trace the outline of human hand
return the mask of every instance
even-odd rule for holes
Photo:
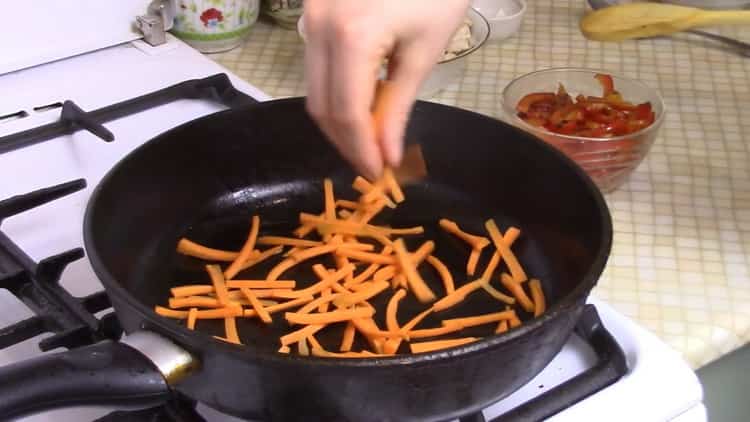
[[[362,174],[373,179],[377,178],[385,165],[397,167],[403,154],[403,136],[408,118],[420,86],[434,66],[440,59],[445,48],[465,17],[470,0],[390,0],[368,1],[336,0],[306,0],[304,14],[307,43],[305,58],[307,96],[307,110],[344,157]],[[388,57],[388,93],[375,99],[375,88],[381,64]],[[377,99],[379,114],[376,125],[373,121],[372,110]]]

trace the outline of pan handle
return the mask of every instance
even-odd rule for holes
[[[0,368],[0,421],[56,408],[80,405],[98,405],[133,408],[153,407],[166,402],[170,396],[170,386],[189,374],[195,366],[195,361],[189,354],[169,341],[152,333],[140,332],[126,338],[122,343],[105,341],[92,345],[63,352],[47,354]]]

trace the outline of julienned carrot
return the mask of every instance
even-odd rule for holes
[[[526,274],[508,245],[501,234],[494,220],[490,219],[486,221],[485,226],[488,231],[493,242],[505,261],[513,277],[516,282],[522,282],[527,280]]]
[[[370,277],[380,268],[380,264],[371,264],[364,270],[352,278],[351,282],[345,282],[343,287],[350,287],[353,285],[359,284],[366,280]]]
[[[266,310],[263,305],[259,300],[253,293],[251,289],[247,288],[241,288],[241,292],[246,296],[256,313],[259,317],[264,323],[269,324],[273,321],[270,315]]]
[[[350,264],[349,266],[336,271],[330,274],[318,282],[304,289],[298,290],[294,290],[293,293],[297,295],[297,297],[314,295],[322,291],[322,290],[343,279],[346,275],[354,270],[354,266]]]
[[[225,320],[225,325],[226,339],[231,342],[237,344],[242,344],[238,334],[235,317],[226,317]]]
[[[480,279],[473,281],[462,286],[434,303],[431,309],[435,311],[441,311],[454,306],[463,301],[471,293],[481,288],[485,281],[480,278]]]
[[[296,343],[302,339],[314,334],[318,331],[324,327],[324,325],[309,325],[300,329],[285,335],[280,338],[281,346],[287,346]]]
[[[215,293],[218,300],[220,304],[225,305],[229,304],[228,291],[225,282],[224,275],[218,265],[207,265],[206,269],[212,281]]]
[[[384,337],[378,337],[372,334],[380,331],[377,325],[372,318],[359,318],[351,320],[351,321],[367,340],[370,345],[376,353],[383,353]]]
[[[298,347],[298,354],[301,356],[309,356],[310,354],[309,348],[307,342],[307,338],[303,338],[297,343]]]
[[[439,224],[445,231],[458,237],[468,243],[472,249],[478,249],[480,250],[489,245],[490,241],[484,237],[470,234],[460,229],[457,223],[453,221],[444,218],[439,220]]]
[[[309,314],[304,314],[292,312],[285,313],[285,319],[292,324],[300,324],[313,325],[328,324],[336,322],[346,321],[359,318],[366,318],[374,316],[374,311],[370,309],[362,307],[363,308],[347,309],[340,309],[325,313]]]
[[[496,250],[493,254],[490,260],[485,268],[481,277],[484,280],[488,282],[490,281],[494,272],[499,265],[501,258],[501,256]]]
[[[324,203],[325,215],[327,219],[335,219],[335,201],[333,189],[333,184],[331,178],[325,178],[323,182],[324,190]]]
[[[228,302],[223,304],[216,298],[205,296],[187,296],[189,297],[170,298],[168,302],[168,306],[173,309],[198,307],[203,308],[217,308],[225,306]]]
[[[306,338],[306,339],[309,344],[310,344],[312,350],[316,348],[319,349],[323,349],[321,345],[317,340],[314,335],[311,335]]]
[[[410,290],[411,290],[420,302],[425,303],[434,301],[436,296],[424,281],[417,271],[406,249],[403,239],[397,239],[394,243],[393,247],[397,257],[399,265],[408,282]]]
[[[374,250],[374,246],[371,244],[356,242],[345,241],[339,244],[338,247],[347,249],[360,251],[369,252]]]
[[[207,247],[194,242],[183,237],[178,243],[177,247],[177,251],[182,254],[210,261],[225,261],[230,262],[236,259],[239,254],[239,252],[226,251]]]
[[[509,290],[518,301],[522,308],[527,312],[534,312],[534,304],[528,296],[524,290],[522,284],[514,280],[511,276],[506,273],[501,273],[501,281],[505,288]]]
[[[330,302],[336,298],[333,298],[332,287],[326,287],[321,294],[321,298],[326,300],[319,304],[318,309],[318,313],[323,313],[328,312]]]
[[[353,214],[350,210],[346,209],[339,209],[337,213],[338,217],[342,219],[346,219],[350,218]]]
[[[198,309],[194,307],[188,311],[187,324],[186,324],[188,329],[192,330],[196,329],[195,328],[197,317],[197,313]]]
[[[359,205],[357,202],[353,201],[338,199],[335,202],[335,206],[343,208],[349,210],[354,210],[358,209]]]
[[[214,291],[214,287],[211,285],[186,285],[182,286],[176,287],[170,289],[172,296],[176,298],[179,297],[184,297],[202,295],[210,293]]]
[[[383,176],[385,183],[391,194],[393,198],[396,203],[401,203],[406,199],[395,177],[393,172],[391,168],[386,167],[383,171]]]
[[[455,289],[453,278],[450,272],[445,264],[433,255],[429,255],[426,259],[429,264],[433,266],[438,273],[442,281],[447,294],[452,293]]]
[[[351,250],[343,247],[339,247],[336,251],[336,255],[354,259],[365,262],[386,265],[394,264],[395,260],[393,256],[387,255],[383,255],[378,253],[364,252],[355,250]]]
[[[514,313],[514,317],[509,321],[509,324],[510,328],[515,328],[521,325],[521,322],[519,318]]]
[[[223,319],[229,317],[235,317],[242,316],[243,312],[242,307],[238,305],[232,305],[227,307],[207,310],[201,310],[197,311],[196,319]]]
[[[265,307],[266,311],[270,314],[284,310],[301,306],[313,300],[313,296],[302,296],[289,301],[281,303],[277,305]],[[245,309],[243,313],[243,317],[252,317],[257,316],[256,310],[249,309]]]
[[[390,245],[392,242],[384,233],[375,229],[370,226],[365,225],[348,221],[336,220],[327,220],[310,214],[300,213],[300,219],[302,223],[309,222],[313,223],[315,227],[322,236],[333,232],[348,235],[353,235],[365,237],[370,237],[385,245]]]
[[[545,312],[546,306],[545,296],[544,295],[540,280],[536,279],[529,279],[529,287],[534,305],[534,316],[537,317],[541,315]]]
[[[373,280],[377,281],[384,280],[389,280],[393,278],[397,271],[397,269],[394,265],[390,265],[381,268],[376,271],[373,275]]]
[[[389,287],[389,283],[385,281],[381,281],[377,282],[372,282],[367,284],[363,283],[356,286],[366,286],[353,293],[340,295],[332,302],[338,307],[346,307],[351,306],[357,303],[365,301],[377,295]]]
[[[379,214],[386,205],[386,201],[381,199],[369,204],[366,210],[362,214],[357,217],[357,221],[361,223],[367,223],[371,220],[378,214]]]
[[[271,257],[280,253],[283,251],[283,246],[279,245],[268,249],[256,255],[246,262],[241,266],[241,270],[244,270],[256,265],[266,260]]]
[[[277,280],[273,281],[263,280],[228,280],[225,285],[229,288],[239,288],[262,289],[294,289],[296,285],[296,280]]]
[[[413,262],[415,267],[417,267],[434,251],[435,247],[435,243],[429,239],[423,243],[420,247],[411,254],[411,258]]]
[[[467,261],[467,265],[466,270],[467,275],[472,276],[474,275],[479,259],[481,255],[481,249],[473,248]]]
[[[475,337],[464,337],[466,338],[448,339],[431,341],[414,343],[410,343],[410,348],[413,353],[421,353],[445,349],[470,343],[479,340]]]
[[[416,227],[400,228],[396,228],[376,227],[381,231],[389,235],[416,235],[424,233],[424,228],[421,226],[414,226]]]
[[[300,251],[283,260],[272,269],[268,274],[267,279],[270,281],[275,281],[286,271],[303,261],[311,258],[329,253],[336,249],[337,245],[325,245],[321,246],[315,247]]]
[[[509,305],[512,305],[516,303],[516,299],[501,292],[492,287],[489,282],[483,280],[482,286],[481,287],[489,294],[494,298],[500,301]]]
[[[431,313],[433,312],[433,308],[429,308],[424,311],[420,313],[413,318],[408,322],[402,326],[401,331],[407,333],[415,327],[425,318]]]
[[[439,336],[456,332],[464,329],[464,327],[460,325],[456,324],[447,324],[440,327],[434,328],[411,330],[408,333],[408,337],[411,339],[415,339],[433,337]]]
[[[290,347],[288,346],[281,346],[277,351],[278,353],[289,354],[291,351]]]
[[[257,244],[262,245],[273,245],[271,246],[279,245],[299,247],[313,247],[322,245],[322,242],[302,239],[279,236],[262,236],[257,239]]]
[[[247,239],[238,256],[224,272],[224,277],[227,279],[232,279],[242,270],[242,266],[250,259],[255,246],[260,227],[260,218],[256,215],[254,215],[251,220],[251,227]]]
[[[156,305],[154,308],[155,313],[162,316],[170,318],[179,319],[184,319],[188,318],[188,311],[175,310],[160,306]]]
[[[397,318],[398,306],[400,301],[405,297],[406,293],[405,289],[398,289],[392,296],[388,303],[386,310],[386,325],[389,331],[396,331],[400,330]]]
[[[385,200],[389,208],[395,208],[396,204],[390,199],[386,193],[385,184],[383,180],[381,179],[372,184],[370,189],[360,197],[360,202],[365,203],[365,204],[374,202],[381,198]]]
[[[443,320],[443,325],[459,325],[463,327],[470,327],[492,323],[503,320],[511,320],[516,314],[512,311],[500,311],[502,312],[466,317]]]
[[[498,325],[496,329],[495,328],[495,333],[498,334],[503,333],[508,331],[508,320],[501,320]]]
[[[356,328],[351,321],[346,324],[342,338],[341,344],[339,350],[342,352],[347,352],[351,351],[353,344],[356,332]]]

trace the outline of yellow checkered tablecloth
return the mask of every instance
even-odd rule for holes
[[[685,33],[673,37],[606,44],[584,40],[576,26],[586,7],[583,0],[532,0],[519,35],[507,40],[489,43],[472,56],[462,78],[442,91],[434,100],[498,117],[502,117],[501,94],[506,84],[515,77],[542,68],[568,66],[602,69],[638,79],[660,90],[667,105],[667,118],[649,155],[623,187],[606,197],[614,218],[615,235],[611,260],[594,294],[649,329],[681,353],[696,368],[750,341],[750,98],[750,59],[725,51],[712,42]],[[303,44],[296,33],[259,21],[245,43],[232,51],[211,56],[230,70],[275,97],[304,95],[303,68]],[[720,29],[721,33],[750,42],[750,26]]]

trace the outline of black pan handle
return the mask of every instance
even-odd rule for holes
[[[188,354],[166,340],[154,342],[155,334],[144,332],[145,338],[138,333],[124,341],[130,345],[107,340],[96,344],[58,353],[50,353],[0,368],[0,421],[56,408],[83,405],[103,405],[135,409],[155,406],[165,403],[170,397],[170,384],[189,373],[194,364],[193,359],[182,359]],[[165,348],[163,342],[173,345]]]

